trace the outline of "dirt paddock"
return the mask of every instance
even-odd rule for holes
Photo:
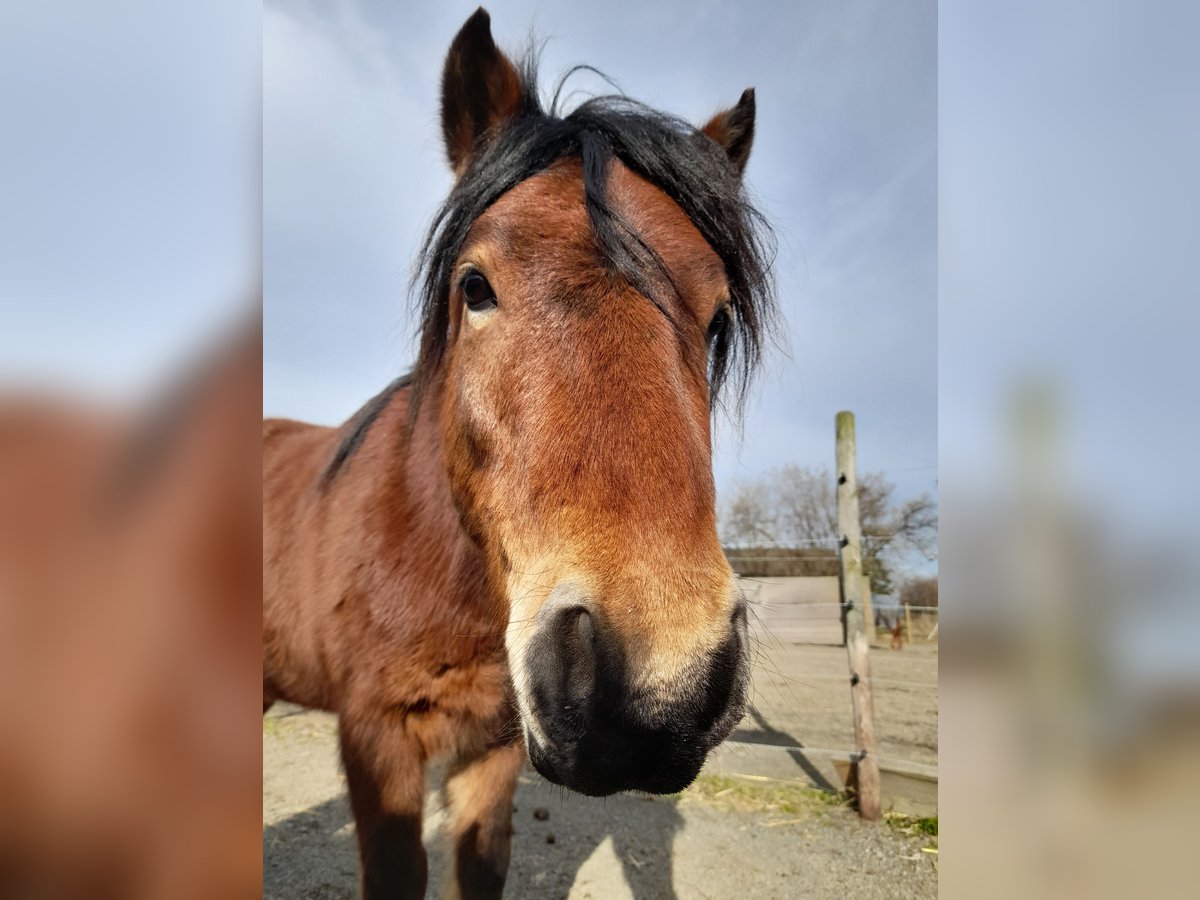
[[[865,825],[833,795],[811,787],[829,779],[818,760],[824,750],[852,750],[852,727],[844,648],[788,644],[761,638],[756,656],[751,711],[692,788],[673,797],[616,796],[600,801],[564,793],[529,770],[522,777],[514,808],[514,852],[506,896],[516,898],[639,898],[739,898],[896,898],[937,896],[937,838],[911,822]],[[264,897],[278,900],[356,898],[358,873],[353,828],[337,758],[334,718],[280,704],[263,719]],[[937,761],[937,647],[919,645],[898,651],[877,648],[872,655],[881,757],[935,765]],[[430,854],[430,896],[438,896],[445,856],[438,840],[439,802],[431,795],[426,818],[426,841]]]

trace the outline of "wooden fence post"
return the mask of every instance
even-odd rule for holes
[[[876,636],[872,593],[870,587],[870,580],[865,574],[862,578],[862,594],[863,612],[865,628],[869,644],[874,643]]]
[[[913,641],[912,632],[911,613],[911,609],[908,604],[904,604],[906,632],[907,642],[911,645]]]
[[[861,533],[857,495],[855,422],[853,413],[843,410],[836,415],[837,509],[839,540],[841,601],[845,621],[857,758],[856,769],[857,802],[861,817],[869,821],[877,821],[881,815],[880,781],[870,676],[869,641],[867,636],[861,599],[862,560],[861,555]]]

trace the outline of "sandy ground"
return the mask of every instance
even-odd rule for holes
[[[721,778],[718,771],[748,770],[793,781],[810,781],[806,757],[793,746],[839,749],[852,745],[845,650],[835,647],[763,644],[755,674],[754,708],[723,753],[723,764],[706,772],[695,787],[676,797],[615,796],[601,801],[564,793],[529,770],[522,778],[514,808],[514,854],[505,896],[516,898],[683,898],[931,898],[937,894],[936,839],[885,825],[869,825],[815,791],[783,783]],[[357,866],[353,827],[336,758],[335,722],[331,716],[279,705],[264,719],[264,896],[270,899],[357,897]],[[936,652],[921,647],[873,653],[882,754],[919,762],[937,763]],[[430,896],[436,896],[445,859],[438,836],[439,798],[431,793],[426,819],[426,843],[430,853]],[[544,821],[534,817],[535,808],[549,813]]]
[[[760,635],[756,645],[751,696],[753,708],[731,738],[752,743],[852,750],[853,727],[846,651],[843,647],[785,644]],[[913,762],[936,765],[938,736],[937,645],[916,644],[897,651],[877,647],[872,649],[871,662],[879,754]]]

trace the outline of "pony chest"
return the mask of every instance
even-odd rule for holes
[[[390,716],[398,717],[412,724],[460,723],[469,720],[491,720],[508,714],[512,696],[507,663],[502,656],[479,659],[457,659],[452,656],[434,657],[428,659],[398,658],[386,660],[377,665],[371,692],[374,707]]]

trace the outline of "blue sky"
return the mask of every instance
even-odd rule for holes
[[[833,414],[844,407],[857,412],[861,469],[886,471],[907,495],[935,488],[937,455],[937,18],[933,2],[688,3],[489,3],[494,33],[502,48],[519,51],[532,31],[545,40],[543,82],[581,61],[602,69],[633,97],[700,122],[752,85],[758,90],[758,133],[746,178],[781,239],[777,273],[787,330],[782,349],[772,355],[749,405],[742,439],[722,420],[715,464],[719,488],[787,462],[829,466],[833,457]],[[443,55],[456,30],[475,7],[472,3],[406,4],[352,0],[335,3],[289,3],[266,3],[263,22],[263,153],[265,329],[264,413],[338,423],[411,362],[415,353],[405,291],[415,250],[429,217],[452,183],[439,138],[437,85]]]
[[[0,13],[0,226],[0,387],[32,382],[72,390],[138,395],[153,390],[245,311],[256,290],[258,263],[260,13],[240,0],[212,0],[196,5],[119,0],[104,4],[48,1],[4,4]]]

